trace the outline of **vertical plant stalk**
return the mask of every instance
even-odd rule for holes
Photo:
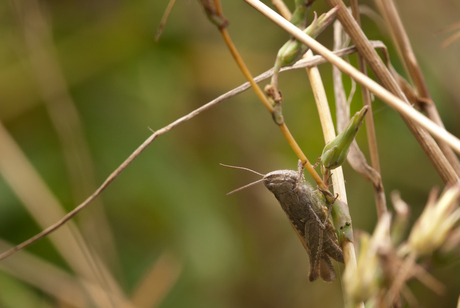
[[[413,50],[406,32],[399,15],[393,0],[374,0],[378,8],[382,15],[391,34],[392,39],[397,48],[396,48],[403,63],[406,71],[413,81],[420,97],[422,99],[423,103],[419,103],[419,107],[425,112],[430,119],[441,127],[445,127],[434,102],[433,101],[421,69]],[[460,175],[460,164],[458,158],[450,147],[445,142],[438,142],[439,146],[457,174]]]
[[[372,167],[378,172],[381,173],[380,166],[379,157],[376,137],[375,130],[370,94],[369,90],[365,87],[361,87],[362,90],[363,104],[369,106],[369,110],[366,116],[366,126],[371,162]],[[358,0],[350,0],[351,7],[353,16],[359,26],[361,26],[360,19],[358,4]],[[357,57],[359,70],[365,75],[367,76],[367,72],[366,63],[363,57],[358,52]]]
[[[283,0],[271,0],[272,3],[281,15],[287,20],[291,20],[292,14],[289,9],[286,5]]]
[[[337,17],[365,60],[380,82],[387,90],[400,99],[408,103],[402,91],[377,53],[371,46],[368,40],[357,23],[348,11],[342,0],[325,0],[331,8],[340,5]],[[423,149],[440,176],[445,183],[455,184],[458,180],[458,176],[432,137],[422,128],[404,114],[399,113]]]
[[[363,106],[368,106],[369,110],[366,115],[366,122],[365,120],[368,144],[372,167],[378,175],[372,176],[372,180],[378,218],[380,219],[387,210],[386,200],[385,196],[383,183],[381,177],[381,173],[378,150],[371,101],[369,90],[365,87],[361,86],[363,102]],[[360,18],[358,4],[358,0],[350,0],[351,7],[353,16],[360,27]],[[366,62],[359,52],[357,56],[359,70],[365,75],[367,76],[367,71]],[[369,170],[369,175],[373,171]],[[334,70],[337,70],[334,66]],[[359,148],[355,150],[359,150]]]
[[[326,94],[318,68],[314,67],[306,68],[307,73],[309,78],[316,103],[325,141],[326,144],[334,139],[336,136],[334,127]],[[344,258],[345,267],[347,271],[353,272],[356,268],[357,263],[356,260],[356,256],[353,243],[347,240],[343,240],[341,244]],[[334,190],[334,192],[339,194],[339,199],[348,204],[342,167],[337,167],[332,174],[332,179]],[[305,59],[311,58],[314,55],[310,49],[304,56]],[[359,307],[365,307],[362,302]]]
[[[177,0],[170,0],[166,9],[163,15],[156,33],[155,36],[154,40],[157,42],[162,34],[163,31],[169,16],[176,1]]]
[[[183,268],[182,262],[175,257],[171,252],[166,251],[162,253],[158,259],[154,261],[154,262],[150,268],[134,289],[132,297],[132,302],[135,307],[147,307],[152,308],[160,306],[163,299],[169,293],[176,283],[182,272]]]

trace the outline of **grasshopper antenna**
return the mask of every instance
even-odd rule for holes
[[[259,175],[263,177],[266,175],[261,173],[260,173],[248,168],[235,166],[227,165],[220,163],[220,165],[226,167],[236,169],[245,170]]]
[[[226,194],[227,195],[229,195],[246,188],[256,184],[263,181],[265,179],[261,179],[259,180],[258,180],[254,182],[250,183],[246,185],[236,189]]]
[[[226,167],[236,169],[245,170],[254,173],[263,177],[265,176],[264,174],[260,173],[248,168],[235,166],[227,165],[220,163],[220,165]],[[229,195],[246,188],[256,184],[263,181],[265,179],[262,179],[258,180],[236,189],[226,194],[227,195]]]

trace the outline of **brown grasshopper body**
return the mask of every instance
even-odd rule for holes
[[[300,173],[292,170],[279,170],[268,173],[264,176],[263,181],[265,185],[275,196],[294,227],[305,240],[308,250],[310,261],[309,281],[314,281],[319,277],[328,282],[335,280],[336,276],[330,257],[341,263],[344,262],[342,250],[340,246],[333,226],[327,218],[327,214],[320,200],[309,184],[304,180]]]

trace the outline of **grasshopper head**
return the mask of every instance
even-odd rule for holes
[[[263,180],[264,184],[272,193],[277,194],[283,193],[291,191],[296,187],[299,176],[298,172],[291,170],[279,170],[268,173],[264,176]]]

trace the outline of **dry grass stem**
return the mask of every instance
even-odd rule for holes
[[[324,138],[326,144],[334,139],[336,136],[331,114],[325,91],[319,71],[317,67],[311,67],[306,69],[310,80],[310,82],[315,99],[322,127]],[[348,204],[342,167],[337,167],[332,174],[332,181],[334,189],[334,192],[339,194],[338,198]],[[342,247],[345,266],[347,271],[352,272],[356,269],[356,256],[353,243],[344,239],[342,242]],[[305,54],[304,58],[307,59],[313,56],[311,49]],[[363,302],[358,306],[364,307]]]
[[[76,276],[72,275],[50,263],[27,252],[23,251],[14,258],[7,259],[0,264],[0,270],[11,275],[64,302],[68,305],[74,307],[86,307],[91,306],[89,300],[87,293],[102,294],[106,292],[98,285],[94,283]],[[0,249],[5,250],[12,246],[1,240],[0,239]],[[101,303],[107,305],[107,301]],[[116,297],[116,294],[111,295]]]
[[[155,41],[158,41],[160,37],[163,32],[165,26],[169,16],[176,1],[177,0],[170,0],[166,9],[164,13],[160,22],[160,24],[157,30],[157,32],[155,36]]]
[[[319,116],[325,141],[326,144],[331,141],[336,137],[335,130],[332,119],[327,98],[322,81],[319,71],[317,67],[306,68],[310,81],[310,82],[317,106]],[[332,178],[335,192],[339,193],[339,199],[347,203],[347,198],[342,168],[338,167],[333,171]],[[313,56],[312,52],[308,51],[304,58],[307,59]]]
[[[458,31],[445,40],[443,42],[441,45],[442,48],[446,48],[452,44],[454,42],[460,39],[460,31]]]
[[[398,274],[394,280],[388,292],[388,304],[392,303],[399,297],[399,293],[403,287],[405,282],[409,277],[410,273],[415,265],[417,254],[413,253],[406,257],[405,259],[401,266]]]
[[[154,263],[135,288],[131,299],[134,306],[138,308],[151,308],[159,306],[161,302],[164,298],[174,286],[182,271],[182,265],[170,252],[164,252]]]
[[[440,127],[417,111],[400,98],[385,89],[377,83],[367,77],[350,65],[341,59],[337,57],[329,50],[287,21],[261,2],[254,0],[244,0],[248,3],[303,43],[335,65],[344,73],[348,75],[360,84],[366,87],[374,94],[399,112],[420,125],[421,126],[410,125],[412,132],[415,133],[418,139],[424,141],[420,143],[443,180],[452,183],[457,181],[458,177],[434,141],[421,127],[425,128],[436,137],[447,142],[456,151],[460,154],[460,140],[456,137],[444,129]],[[356,26],[358,31],[364,36],[351,15],[347,12],[345,7],[341,7],[339,11],[339,21],[345,13],[351,18],[351,22]],[[365,56],[366,60],[370,66],[388,72],[379,57],[371,66],[368,58]],[[401,91],[394,81],[390,74],[386,81],[390,81],[390,85],[395,85],[394,90],[397,94],[402,96]],[[366,50],[370,46],[366,38]],[[358,50],[363,47],[359,41]],[[333,0],[328,0],[331,5]]]
[[[371,99],[369,91],[366,87],[361,87],[362,92],[363,104],[369,107],[369,111],[366,115],[366,124],[368,141],[372,167],[380,174],[380,163],[379,159],[377,141],[375,132],[375,128],[372,109]],[[351,0],[350,3],[353,15],[359,26],[360,24],[360,15],[357,0]],[[363,57],[358,53],[357,56],[359,69],[363,74],[367,76],[367,69],[365,61]],[[386,210],[386,203],[384,206]]]
[[[394,209],[396,213],[394,221],[392,226],[391,235],[392,241],[394,245],[399,245],[401,242],[409,226],[410,212],[410,208],[401,198],[399,192],[393,191],[390,196]]]
[[[292,14],[289,9],[286,5],[283,0],[271,0],[271,1],[273,5],[278,11],[286,20],[290,20],[292,16]]]
[[[16,278],[29,284],[46,293],[60,300],[73,307],[88,307],[89,305],[87,294],[82,288],[82,285],[77,277],[71,275],[52,264],[24,251],[20,253],[14,258],[6,260],[0,264],[0,270]],[[4,250],[8,249],[12,246],[0,239],[0,248]]]
[[[407,302],[410,308],[411,307],[421,307],[418,301],[412,291],[405,285],[401,288],[401,293]],[[398,305],[393,305],[393,307],[397,306]],[[401,306],[400,304],[399,302],[399,306]]]
[[[355,139],[350,148],[347,159],[353,169],[359,173],[373,184],[374,196],[376,204],[377,215],[380,219],[387,210],[386,201],[382,179],[379,171],[368,165],[366,158],[360,149]],[[336,106],[337,124],[337,128],[339,133],[345,129],[350,119],[350,107],[346,99],[345,91],[343,87],[342,74],[336,66],[333,66],[333,81]],[[373,119],[373,114],[367,111],[366,118],[366,122],[368,141],[371,153],[374,152],[374,163],[379,167],[378,157]],[[334,24],[334,50],[338,50],[348,42],[343,42],[342,38],[344,34],[343,28],[338,20]],[[362,87],[364,99],[367,94],[368,104],[363,104],[371,108],[369,93],[365,87]],[[368,122],[372,122],[369,129]],[[371,146],[374,141],[375,145]],[[370,129],[373,133],[369,133]],[[372,120],[368,121],[369,117]]]
[[[427,116],[435,123],[444,128],[444,125],[435,104],[432,100],[429,90],[417,59],[414,53],[408,37],[393,0],[375,0],[376,3],[386,23],[387,27],[390,31],[393,41],[406,70],[406,71],[413,81],[421,100],[417,100],[425,102],[417,105],[427,114]],[[458,175],[460,175],[460,164],[458,158],[449,146],[444,142],[438,142],[441,149],[451,165]]]

